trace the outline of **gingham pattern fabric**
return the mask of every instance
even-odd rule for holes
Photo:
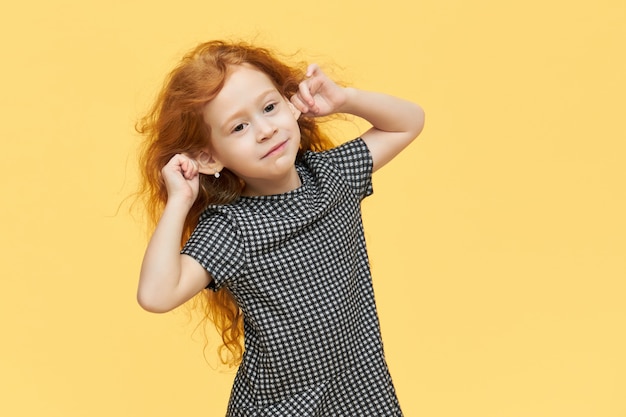
[[[232,389],[227,415],[232,417],[289,416],[308,417],[319,416],[402,416],[384,357],[362,225],[360,207],[361,200],[372,193],[371,179],[372,161],[366,145],[360,138],[323,153],[308,152],[295,164],[303,185],[297,189],[280,195],[241,198],[231,205],[209,207],[202,215],[198,226],[182,251],[195,258],[214,278],[215,291],[226,285],[235,296],[244,314],[245,352]]]

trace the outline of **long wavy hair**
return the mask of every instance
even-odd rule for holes
[[[304,65],[289,65],[280,60],[275,52],[243,42],[210,41],[199,45],[185,55],[177,66],[167,77],[161,90],[149,111],[137,124],[136,129],[143,137],[140,155],[141,180],[139,194],[144,204],[152,229],[156,226],[167,200],[167,192],[160,171],[176,153],[185,153],[192,156],[203,148],[211,146],[210,130],[203,120],[202,111],[204,106],[216,96],[222,88],[229,73],[229,68],[236,65],[249,64],[268,75],[280,93],[287,98],[296,93],[300,82],[304,77]],[[213,321],[224,342],[219,346],[219,357],[223,363],[234,366],[240,363],[243,353],[243,320],[242,313],[233,296],[226,287],[217,291],[203,290],[196,298],[196,305],[200,306],[204,320]],[[227,169],[223,169],[219,179],[201,174],[199,195],[186,217],[181,243],[181,248],[197,225],[201,213],[210,205],[232,203],[240,197],[244,185],[240,179]],[[300,117],[298,121],[301,132],[300,154],[308,150],[319,151],[331,148],[333,144],[320,129],[314,118]]]

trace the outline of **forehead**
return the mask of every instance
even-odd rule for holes
[[[233,65],[229,66],[224,85],[217,96],[226,94],[232,90],[241,93],[246,91],[250,93],[260,89],[275,88],[275,85],[266,73],[251,65],[246,63],[239,65]]]
[[[274,92],[278,92],[277,88],[267,74],[248,64],[230,66],[223,87],[213,99],[206,104],[203,111],[205,122],[210,124],[218,122],[225,119],[249,106],[253,105],[265,95]]]

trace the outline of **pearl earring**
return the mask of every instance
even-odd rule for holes
[[[217,171],[214,173],[214,177],[216,178],[219,178],[220,177],[220,173],[221,172]]]

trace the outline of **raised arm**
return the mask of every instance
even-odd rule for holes
[[[327,77],[316,64],[311,64],[307,70],[306,78],[300,85],[298,93],[291,98],[291,102],[306,116],[323,116],[334,113],[345,113],[354,115],[367,121],[373,126],[361,135],[368,147],[373,158],[373,169],[377,170],[391,160],[420,134],[424,125],[424,112],[419,105],[390,95],[351,88],[340,87]]]
[[[168,193],[168,200],[160,220],[152,236],[145,253],[141,269],[137,297],[139,304],[146,310],[159,313],[168,311],[184,303],[208,285],[210,278],[209,274],[199,263],[189,256],[180,254],[180,243],[186,216],[198,194],[199,185],[198,168],[193,160],[183,155],[175,155],[162,170]]]

